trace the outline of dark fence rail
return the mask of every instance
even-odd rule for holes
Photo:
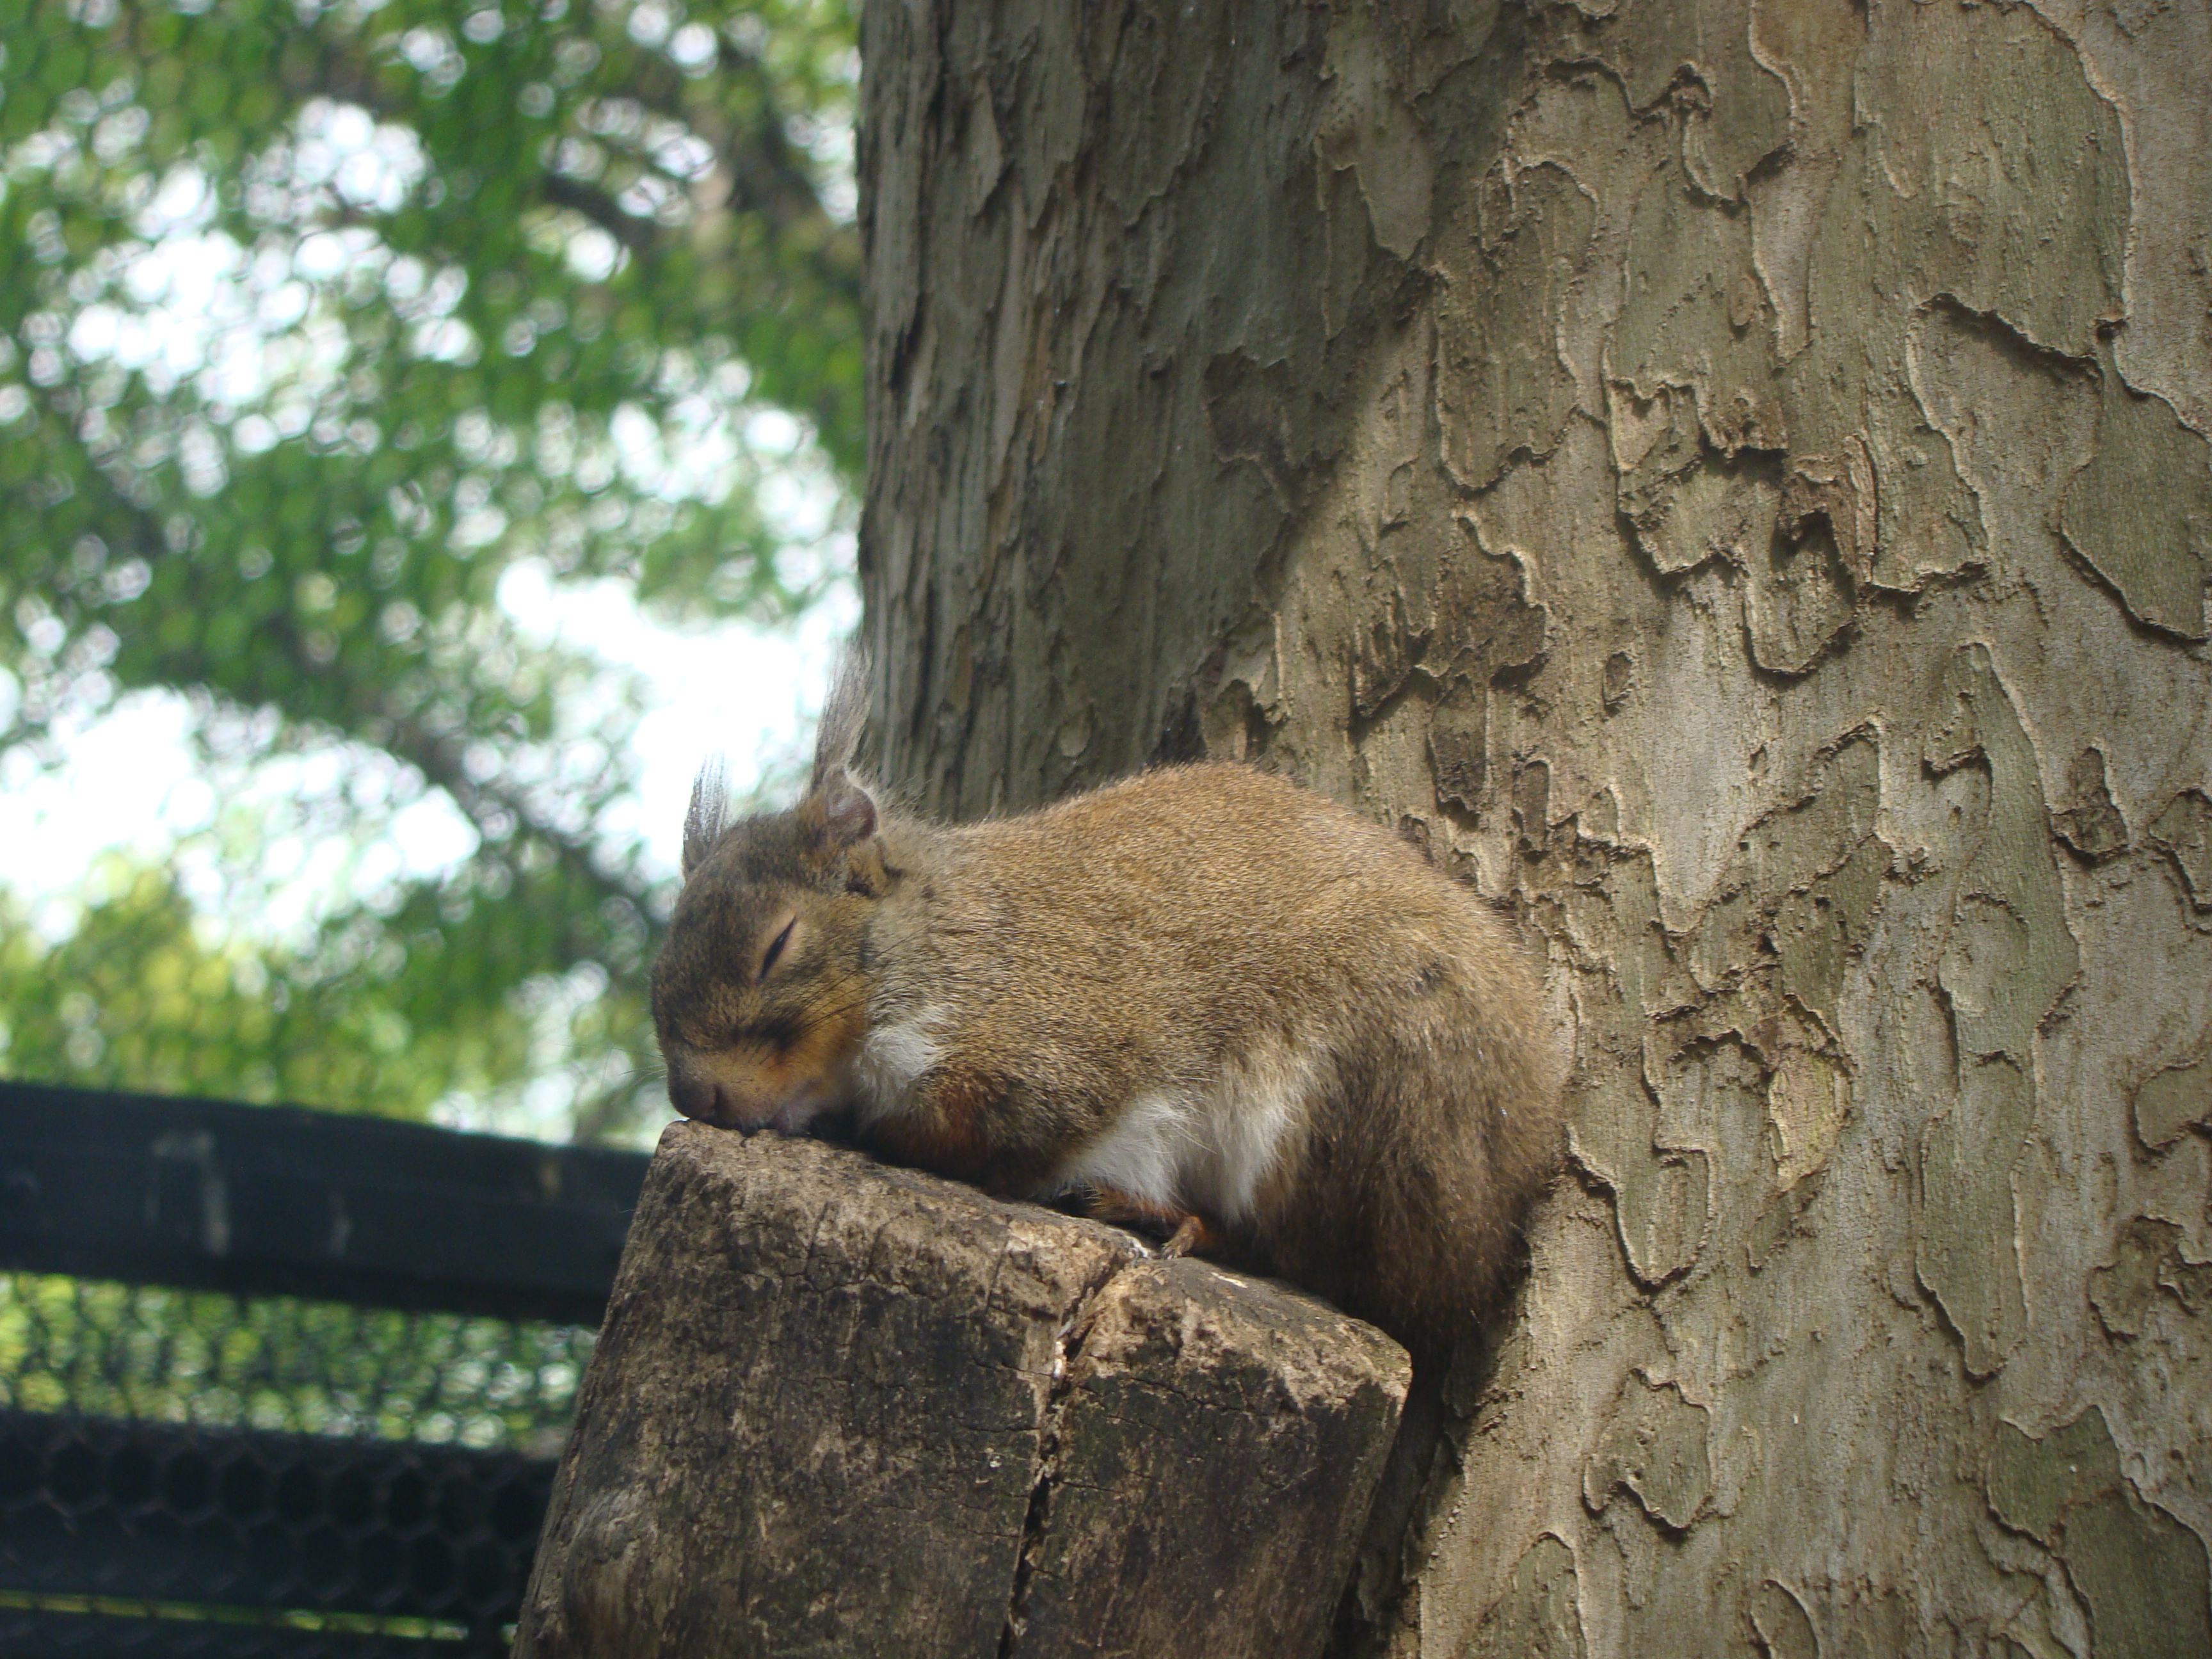
[[[594,1324],[600,1318],[647,1161],[642,1154],[570,1147],[300,1110],[0,1082],[0,1268],[529,1319]]]
[[[559,1440],[647,1162],[642,1154],[562,1147],[311,1112],[0,1083],[0,1656],[115,1653],[298,1658],[503,1652],[538,1528]]]

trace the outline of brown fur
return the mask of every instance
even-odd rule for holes
[[[790,1091],[832,1108],[852,1104],[864,1042],[904,1022],[927,1031],[933,1061],[866,1131],[888,1154],[1018,1196],[1048,1195],[1069,1160],[1115,1131],[1134,1101],[1200,1099],[1242,1065],[1265,1081],[1234,1098],[1291,1102],[1276,1155],[1239,1223],[1206,1214],[1202,1236],[1237,1260],[1305,1285],[1430,1354],[1449,1348],[1496,1299],[1528,1205],[1560,1154],[1557,1068],[1528,971],[1500,918],[1396,837],[1325,799],[1250,769],[1214,763],[1155,771],[1025,816],[954,829],[884,815],[844,770],[851,732],[795,810],[720,826],[687,857],[688,878],[653,981],[654,1010],[678,1109],[737,1127],[805,1127]],[[1199,1206],[1093,1184],[1110,1212],[1170,1223]],[[757,970],[787,916],[796,924],[769,973]]]
[[[994,1148],[985,1127],[991,1105],[1007,1091],[1004,1080],[953,1061],[938,1066],[908,1111],[885,1119],[873,1127],[878,1147],[897,1160],[1006,1190],[1006,1182],[988,1180],[994,1170]]]

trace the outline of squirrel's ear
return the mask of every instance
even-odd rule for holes
[[[728,802],[724,763],[718,754],[704,763],[696,775],[685,819],[680,863],[681,875],[687,879],[721,835],[727,823]]]
[[[841,765],[832,769],[798,808],[800,822],[811,831],[811,847],[805,857],[819,874],[850,891],[880,898],[890,889],[892,878],[878,833],[880,817],[874,797]]]
[[[868,839],[877,832],[878,816],[875,799],[841,765],[821,781],[818,793],[826,838],[830,847],[842,853]]]

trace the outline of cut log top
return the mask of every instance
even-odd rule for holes
[[[1189,1261],[1157,1260],[1128,1234],[822,1146],[679,1123],[666,1131],[649,1175],[559,1476],[517,1639],[517,1656],[944,1655],[1307,1655],[1323,1642],[1394,1431],[1409,1375],[1404,1353],[1385,1336],[1297,1291]]]

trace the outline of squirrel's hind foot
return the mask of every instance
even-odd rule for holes
[[[1219,1229],[1200,1214],[1109,1188],[1092,1187],[1085,1207],[1091,1218],[1131,1228],[1163,1239],[1157,1250],[1163,1256],[1172,1258],[1189,1255],[1205,1255],[1219,1254],[1228,1243]]]

